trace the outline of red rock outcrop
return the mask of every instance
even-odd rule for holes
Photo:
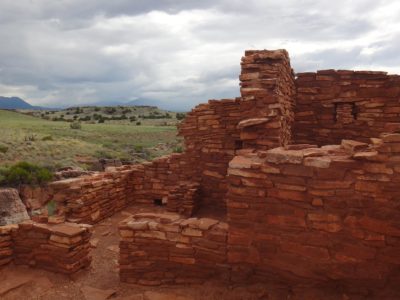
[[[0,226],[15,224],[19,223],[30,218],[27,212],[26,208],[22,202],[17,189],[7,188],[5,189],[0,189]]]

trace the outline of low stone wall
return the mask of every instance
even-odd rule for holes
[[[40,208],[41,212],[37,219],[46,223],[47,203],[53,200],[56,204],[56,215],[65,217],[67,221],[77,223],[94,224],[114,214],[129,205],[136,204],[152,204],[158,201],[166,204],[169,196],[174,195],[170,191],[184,193],[185,213],[189,216],[194,208],[193,201],[199,185],[191,180],[196,176],[190,176],[193,169],[182,154],[172,154],[142,164],[122,167],[109,172],[97,173],[92,175],[52,182],[46,186],[34,188],[25,187],[21,189],[22,199],[31,210]],[[176,202],[173,198],[168,210],[177,211],[184,207],[176,207]],[[181,187],[181,183],[185,183],[185,187]]]
[[[11,262],[13,257],[12,238],[11,234],[12,230],[16,228],[16,225],[8,225],[6,226],[0,226],[0,267],[7,264]]]
[[[179,182],[177,186],[170,191],[168,195],[167,210],[171,212],[176,212],[184,216],[188,217],[192,216],[194,212],[198,209],[200,202],[199,187],[199,183],[187,182]]]
[[[326,281],[337,280],[353,284],[361,283],[369,285],[382,284],[394,273],[400,271],[400,212],[398,208],[400,175],[400,134],[383,134],[380,139],[373,139],[373,144],[369,145],[353,141],[344,140],[341,146],[326,146],[319,148],[308,145],[293,145],[286,148],[278,148],[262,152],[244,151],[230,163],[229,174],[229,186],[227,198],[229,231],[228,240],[228,262],[233,265],[247,265],[252,270],[251,275],[260,277],[273,276],[295,281]]]
[[[120,245],[120,278],[122,282],[137,283],[147,285],[202,282],[211,278],[227,280],[229,274],[229,267],[226,263],[226,243],[228,227],[226,223],[207,218],[192,218],[186,219],[177,214],[171,213],[139,213],[125,220],[118,226],[121,238]]]
[[[46,186],[35,188],[28,188],[26,187],[21,189],[21,196],[23,200],[29,208],[34,209],[41,208],[41,212],[45,217],[47,213],[46,204],[50,201],[54,201],[57,215],[65,216],[65,219],[71,222],[78,223],[94,224],[124,208],[127,204],[132,196],[133,187],[128,182],[131,178],[132,170],[125,168],[121,168],[116,171],[99,173],[92,175],[52,182]]]
[[[27,265],[51,271],[70,275],[89,266],[91,262],[89,239],[91,235],[90,226],[68,223],[53,225],[36,223],[31,221],[25,221],[24,223],[0,227],[0,266],[10,263],[12,261],[16,264]]]

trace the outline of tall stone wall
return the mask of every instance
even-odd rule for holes
[[[240,103],[240,99],[226,99],[221,101],[211,100],[206,104],[201,104],[187,114],[186,118],[179,127],[179,134],[184,137],[186,160],[195,172],[193,177],[197,179],[200,184],[200,190],[201,206],[213,209],[223,211],[227,208],[224,199],[226,192],[226,174],[229,161],[234,157],[236,149],[242,147],[237,126],[241,118]]]
[[[382,133],[391,131],[393,127],[398,129],[400,121],[400,75],[388,75],[384,72],[360,71],[344,71],[326,70],[313,73],[297,73],[296,85],[297,89],[294,132],[294,142],[324,145],[340,143],[341,139],[355,139],[366,142],[371,137],[375,137]]]
[[[294,76],[291,68],[288,54],[286,50],[267,51],[269,50],[253,51],[246,51],[241,63],[242,69],[240,77],[241,94],[242,98],[240,110],[242,114],[242,121],[239,125],[241,129],[241,139],[243,140],[245,148],[268,149],[288,144],[291,140],[291,127],[294,118],[293,113],[295,88],[294,83]]]
[[[321,148],[294,145],[286,149],[280,148],[258,152],[244,151],[231,161],[228,173],[229,185],[227,200],[229,229],[228,236],[228,263],[242,271],[246,265],[248,272],[236,272],[235,276],[244,280],[246,276],[260,279],[272,276],[286,280],[315,282],[336,280],[353,284],[382,284],[394,273],[400,271],[400,213],[398,209],[400,170],[398,158],[400,153],[400,134],[384,134],[381,139],[374,139],[372,145],[352,141],[344,140],[341,146],[326,146]]]

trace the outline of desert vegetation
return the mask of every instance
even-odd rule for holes
[[[140,161],[149,159],[181,149],[180,142],[176,135],[176,123],[168,125],[158,123],[162,119],[144,119],[132,115],[128,118],[136,117],[133,123],[128,119],[121,121],[108,121],[94,123],[80,120],[88,112],[86,108],[74,108],[63,112],[65,118],[68,111],[81,114],[77,119],[70,115],[71,121],[60,120],[56,121],[41,117],[51,115],[60,119],[61,112],[39,112],[29,115],[11,111],[0,110],[0,126],[1,130],[0,149],[0,161],[2,166],[9,167],[21,161],[34,162],[41,166],[47,166],[53,168],[57,168],[69,166],[76,166],[90,169],[93,163],[97,162],[100,158],[115,159],[126,161]],[[155,111],[144,113],[143,108],[139,108],[140,114],[151,115],[157,115]],[[96,107],[91,110],[104,113],[108,108]],[[171,115],[171,119],[176,118],[175,114]],[[109,113],[114,111],[109,107]]]
[[[85,106],[81,107],[75,107],[59,110],[22,110],[19,112],[47,120],[59,122],[76,122],[92,124],[104,124],[102,123],[117,124],[136,125],[173,126],[185,117],[185,113],[167,111],[151,106],[116,106],[114,107]]]

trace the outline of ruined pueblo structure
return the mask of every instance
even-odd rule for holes
[[[0,227],[0,264],[13,263],[30,265],[70,274],[90,264],[89,238],[91,229],[86,224],[94,224],[129,206],[141,204],[164,206],[165,212],[136,213],[119,224],[120,252],[119,265],[121,281],[149,285],[190,283],[208,280],[221,280],[225,282],[260,282],[273,279],[288,282],[340,282],[354,285],[381,286],[400,269],[400,76],[381,72],[332,70],[295,74],[291,68],[288,54],[285,50],[267,51],[246,51],[241,63],[242,69],[240,77],[241,97],[235,99],[211,100],[194,108],[180,125],[180,135],[184,137],[185,151],[138,165],[121,167],[107,172],[51,183],[45,187],[22,190],[23,201],[29,207],[41,207],[51,200],[57,203],[57,219],[66,222],[59,224],[45,224],[51,217],[37,215],[34,220],[15,225]]]

